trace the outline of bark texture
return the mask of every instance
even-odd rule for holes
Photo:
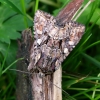
[[[16,58],[24,58],[24,59],[18,62],[17,65],[17,70],[24,71],[22,74],[21,72],[17,72],[16,87],[16,100],[33,100],[32,91],[31,81],[30,78],[30,74],[23,73],[29,71],[27,69],[29,62],[29,58],[30,52],[29,54],[32,42],[32,37],[31,30],[29,29],[27,29],[22,32],[22,36],[21,40],[18,40],[19,49],[18,52],[18,57]]]

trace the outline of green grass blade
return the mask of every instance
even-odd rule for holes
[[[85,90],[74,95],[72,96],[75,97],[85,94],[83,93],[86,93],[92,91],[97,88],[100,88],[100,85],[96,85],[98,86],[95,86],[86,90]]]
[[[97,41],[93,43],[88,46],[84,49],[82,50],[84,51],[98,44],[100,44],[100,41]]]
[[[100,68],[100,62],[88,55],[84,53],[81,53],[83,56],[84,57],[92,63],[99,68]]]
[[[2,74],[4,74],[9,68],[20,60],[24,59],[25,58],[20,58],[16,60],[5,69],[2,71]]]
[[[20,0],[21,4],[22,10],[24,14],[25,15],[26,15],[25,5],[25,1],[24,0]],[[28,27],[28,22],[26,16],[25,16],[24,17],[24,22],[27,29]]]
[[[9,47],[10,49],[10,44],[9,44],[7,49],[6,56],[5,56],[2,64],[0,70],[0,77],[2,75],[4,64],[5,64],[8,53]]]
[[[54,7],[59,7],[60,5],[52,0],[39,0],[41,2],[45,4],[49,5]],[[66,2],[66,1],[65,1]],[[68,2],[68,1],[67,2]],[[66,3],[65,3],[66,4]]]
[[[35,11],[36,12],[38,10],[39,0],[36,0]]]

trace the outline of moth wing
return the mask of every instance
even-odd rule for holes
[[[64,54],[64,60],[66,58],[73,49],[79,42],[81,38],[82,37],[85,30],[85,26],[76,22],[72,21],[68,22],[67,21],[65,27],[67,27],[66,30],[66,38],[62,40],[61,48],[63,49],[61,49]]]
[[[75,46],[80,40],[83,35],[83,34],[85,30],[85,26],[76,22],[72,21],[68,22],[69,29],[67,29],[66,34],[69,34],[69,42],[74,42],[71,44],[69,43],[69,45],[73,45]]]
[[[54,17],[49,14],[39,10],[37,10],[36,14],[35,12],[34,23],[34,34],[38,34],[41,35],[43,33],[44,29],[46,26],[51,17]]]

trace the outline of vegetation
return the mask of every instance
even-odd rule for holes
[[[62,84],[63,90],[67,92],[62,92],[63,96],[63,100],[99,100],[100,98],[100,47],[100,0],[94,0],[88,7],[84,9],[83,13],[81,14],[77,20],[77,22],[84,24],[86,26],[86,30],[84,35],[80,42],[62,64],[63,70]],[[17,42],[17,40],[21,38],[21,31],[25,29],[30,27],[31,29],[33,26],[33,18],[34,14],[37,9],[40,9],[53,15],[56,16],[60,9],[70,1],[71,0],[0,0],[0,100],[15,100],[15,92],[14,92],[16,87],[15,84],[16,73],[14,71],[10,71],[9,68],[16,68],[16,62],[22,59],[16,59],[18,47]],[[87,4],[89,0],[84,0],[83,7]],[[76,15],[75,19],[78,16]]]

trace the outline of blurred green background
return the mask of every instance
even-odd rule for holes
[[[89,4],[84,10],[77,20],[77,22],[84,24],[86,27],[85,33],[80,42],[76,47],[70,54],[63,63],[62,65],[63,71],[62,84],[63,90],[67,92],[68,94],[64,92],[62,92],[63,98],[63,100],[100,100],[100,49],[100,0],[95,0]],[[66,5],[67,5],[70,0],[0,0],[0,100],[15,100],[15,93],[16,85],[15,87],[16,72],[14,71],[10,71],[9,68],[16,68],[16,62],[21,59],[16,59],[18,47],[17,40],[21,38],[21,32],[27,28],[29,28],[30,27],[33,31],[32,26],[33,28],[33,20],[35,11],[38,9],[42,10],[56,16],[59,11],[60,10]],[[84,0],[82,7],[80,11],[83,9],[90,0]]]

